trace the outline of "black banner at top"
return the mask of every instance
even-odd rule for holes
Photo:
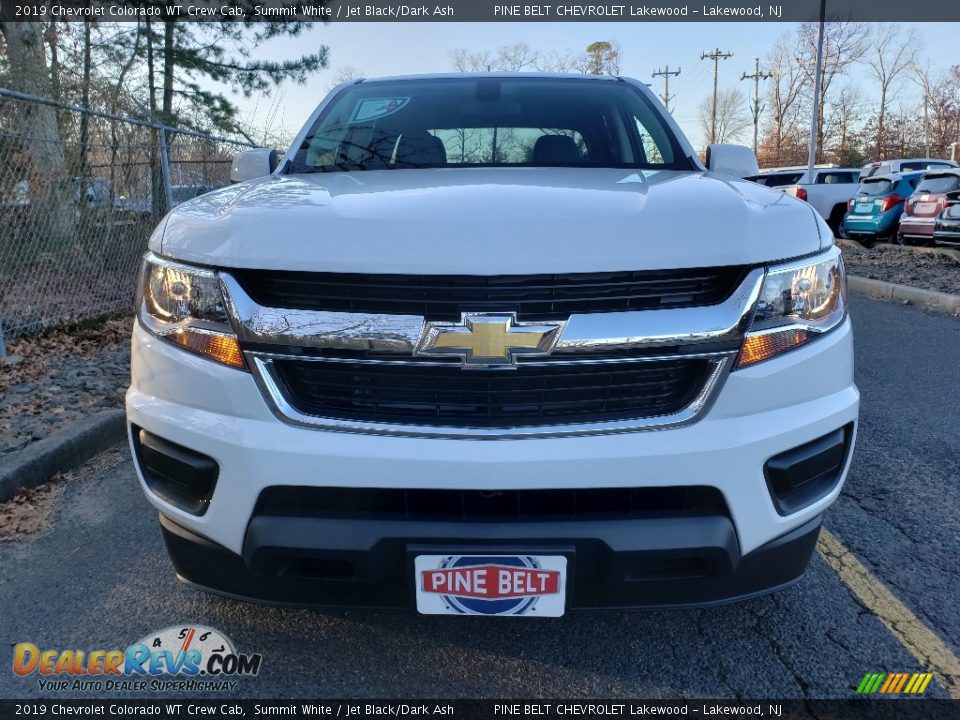
[[[839,701],[817,700],[585,700],[311,700],[246,700],[187,698],[140,700],[86,700],[45,698],[33,700],[0,700],[0,718],[32,718],[38,720],[67,717],[140,718],[235,720],[239,718],[298,717],[350,720],[397,718],[435,718],[439,720],[591,720],[646,720],[650,718],[725,720],[732,718],[781,720],[959,720],[960,702],[944,700],[853,700]]]
[[[707,2],[687,2],[671,0],[404,0],[12,0],[0,0],[0,21],[80,21],[87,19],[103,22],[132,21],[144,18],[207,21],[259,21],[286,20],[329,22],[749,22],[803,22],[819,20],[820,0],[711,0]],[[960,2],[947,0],[827,0],[826,18],[870,22],[927,22],[960,21]]]

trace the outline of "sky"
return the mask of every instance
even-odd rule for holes
[[[697,105],[712,92],[713,62],[699,59],[701,52],[716,49],[734,54],[732,58],[719,61],[719,88],[739,87],[752,98],[753,81],[740,81],[741,73],[754,73],[754,57],[763,58],[781,35],[795,32],[795,23],[582,23],[578,22],[552,23],[408,23],[316,23],[298,38],[275,39],[252,52],[254,58],[285,59],[316,50],[321,44],[329,47],[329,68],[312,76],[305,87],[287,83],[272,92],[272,97],[233,97],[241,109],[243,119],[254,128],[281,126],[290,137],[301,125],[330,88],[337,69],[346,65],[359,69],[365,77],[453,71],[450,53],[457,48],[495,53],[499,47],[523,41],[539,51],[579,51],[595,40],[616,38],[622,48],[621,74],[649,82],[658,95],[663,93],[663,78],[652,78],[650,73],[667,65],[682,72],[670,82],[672,113],[696,147],[704,145],[697,117]],[[960,61],[960,53],[943,54],[942,48],[955,48],[960,23],[918,23],[921,55],[928,58],[935,69]],[[900,92],[911,104],[920,97],[918,87],[906,80]],[[855,69],[853,79],[862,79],[866,93],[872,88],[866,67]]]

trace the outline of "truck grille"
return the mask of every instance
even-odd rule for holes
[[[253,515],[395,520],[476,521],[548,521],[698,516],[728,516],[728,510],[721,493],[714,488],[699,486],[502,490],[403,489],[328,487],[273,486],[262,490]]]
[[[700,393],[713,367],[708,359],[681,357],[655,360],[568,364],[564,363],[523,364],[512,370],[473,370],[416,363],[405,364],[277,358],[273,363],[280,387],[288,402],[302,414],[334,419],[401,424],[419,424],[469,428],[511,427],[608,421],[669,415],[685,409]]]
[[[303,310],[424,316],[428,319],[457,320],[463,312],[516,312],[519,319],[526,317],[543,320],[566,319],[572,314],[691,307],[716,304],[728,298],[743,279],[748,268],[736,266],[674,270],[495,276],[441,275],[351,274],[231,269],[232,274],[254,301],[263,306]]]

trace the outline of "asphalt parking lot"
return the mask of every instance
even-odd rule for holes
[[[960,643],[960,419],[960,319],[855,296],[853,303],[862,409],[858,450],[843,496],[825,518],[825,526],[902,605],[927,633],[943,642],[939,651],[910,628],[890,628],[819,553],[801,583],[777,595],[714,609],[569,615],[557,620],[533,621],[450,617],[428,618],[409,613],[329,612],[267,608],[205,595],[175,583],[153,510],[142,497],[124,449],[115,450],[104,469],[67,484],[51,532],[37,538],[0,543],[0,633],[9,647],[28,641],[49,648],[121,648],[155,630],[183,623],[213,626],[232,638],[240,651],[263,653],[261,675],[243,681],[229,697],[743,697],[849,698],[866,672],[937,672],[936,663],[956,667]],[[7,669],[0,671],[0,697],[41,696],[35,677],[20,679]],[[960,676],[931,682],[926,697],[956,697]]]

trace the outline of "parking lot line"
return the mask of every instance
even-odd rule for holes
[[[903,647],[911,653],[925,669],[934,672],[952,699],[960,699],[960,660],[936,633],[932,631],[918,618],[831,533],[823,527],[817,546],[818,552],[836,572],[844,583],[872,613],[876,615],[897,639]],[[928,677],[922,688],[930,681]]]

